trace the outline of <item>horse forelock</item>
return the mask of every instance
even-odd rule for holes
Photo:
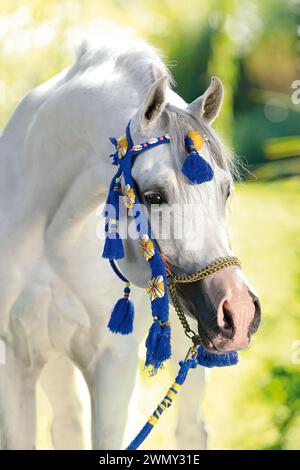
[[[224,201],[218,188],[220,183],[224,184],[225,179],[230,187],[233,180],[239,177],[238,170],[232,153],[214,130],[203,121],[192,115],[187,109],[178,107],[172,104],[167,103],[161,116],[151,130],[151,136],[157,136],[167,132],[170,136],[170,152],[160,152],[161,158],[155,164],[156,170],[148,181],[153,179],[154,183],[161,187],[168,188],[170,200],[175,201],[178,199],[178,192],[180,192],[180,201],[184,204],[203,204],[203,207],[208,207],[210,201],[217,200],[216,210],[223,211],[224,205]],[[197,130],[202,136],[206,136],[209,141],[207,146],[210,150],[205,152],[213,167],[215,176],[211,183],[203,185],[193,185],[187,184],[186,179],[181,171],[183,162],[186,157],[187,153],[184,142],[184,137],[189,129]],[[173,170],[169,173],[165,174],[166,165],[171,165]],[[145,168],[142,164],[140,170],[142,175]],[[159,172],[160,164],[163,171]],[[134,118],[134,126],[137,122]],[[154,158],[157,159],[157,153]]]
[[[186,152],[184,146],[184,137],[188,129],[196,129],[202,136],[206,136],[209,141],[209,145],[211,150],[211,155],[213,162],[228,173],[232,177],[238,177],[238,171],[234,155],[229,148],[225,144],[212,127],[205,124],[203,120],[198,119],[188,111],[168,103],[166,106],[162,115],[163,125],[167,129],[168,133],[172,136],[171,140],[172,154],[177,170],[181,169],[183,160],[186,156]]]

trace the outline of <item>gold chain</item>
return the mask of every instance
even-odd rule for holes
[[[176,276],[170,273],[171,282],[169,286],[169,289],[175,311],[183,327],[185,333],[188,337],[192,339],[195,345],[197,344],[197,340],[198,336],[190,327],[185,314],[182,309],[180,302],[177,296],[176,283],[189,283],[194,282],[205,279],[227,267],[234,266],[241,267],[240,260],[236,257],[228,256],[226,257],[220,258],[204,267],[204,268],[194,274],[182,276]]]
[[[185,333],[189,338],[193,338],[196,334],[190,327],[190,326],[182,309],[177,296],[176,288],[174,283],[170,283],[169,289],[173,304],[175,311],[183,327]]]
[[[213,262],[209,264],[199,271],[191,275],[180,276],[176,276],[171,273],[172,281],[176,283],[188,283],[197,281],[202,280],[214,274],[227,267],[234,266],[242,267],[241,266],[240,262],[237,257],[231,256],[220,258]]]

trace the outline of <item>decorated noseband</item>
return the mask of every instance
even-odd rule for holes
[[[116,274],[125,283],[124,297],[118,300],[113,309],[108,326],[113,333],[128,334],[133,331],[134,309],[133,304],[129,298],[130,290],[130,284],[116,266],[115,261],[124,257],[124,247],[119,231],[119,201],[121,197],[127,209],[132,209],[137,231],[139,235],[138,246],[141,254],[149,264],[151,271],[151,277],[146,288],[150,298],[153,321],[146,340],[146,358],[145,365],[155,371],[171,356],[170,335],[169,308],[167,277],[170,273],[166,271],[166,264],[160,252],[156,241],[151,234],[151,228],[141,206],[136,186],[132,177],[132,167],[135,157],[147,150],[162,144],[169,144],[171,137],[167,134],[153,138],[141,144],[134,144],[131,137],[129,121],[126,130],[126,134],[118,139],[110,138],[117,151],[110,156],[113,164],[118,167],[117,171],[111,182],[104,212],[106,238],[102,256],[110,261],[111,266]],[[187,154],[182,167],[182,171],[190,184],[198,184],[209,182],[213,177],[213,169],[199,153],[204,143],[202,136],[196,130],[190,130],[185,137],[185,146]],[[198,342],[198,363],[210,367],[215,366],[230,365],[237,362],[236,353],[217,355],[208,353]],[[121,178],[123,174],[125,188],[121,189]],[[171,295],[174,297],[174,288]],[[219,269],[223,267],[222,262]]]

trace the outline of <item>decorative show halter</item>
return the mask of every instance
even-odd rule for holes
[[[141,207],[136,186],[132,177],[132,166],[136,156],[149,149],[170,142],[170,136],[166,134],[156,138],[152,138],[141,144],[134,144],[131,137],[129,120],[126,130],[126,134],[117,139],[110,138],[116,149],[112,156],[112,164],[118,166],[117,171],[111,182],[106,203],[104,210],[106,238],[102,256],[108,259],[112,268],[117,276],[125,283],[124,296],[118,300],[112,311],[108,326],[113,333],[128,334],[133,332],[134,311],[133,302],[129,299],[130,291],[130,283],[117,267],[115,261],[124,257],[124,249],[122,240],[119,233],[119,201],[121,196],[126,208],[132,210],[139,236],[138,242],[139,250],[149,264],[151,271],[151,277],[146,288],[150,298],[153,321],[146,340],[146,357],[145,366],[155,373],[171,355],[168,288],[176,312],[183,327],[185,334],[192,340],[192,346],[189,350],[184,361],[180,361],[180,369],[175,381],[140,432],[126,450],[134,450],[138,448],[153,428],[163,411],[170,406],[180,387],[184,382],[190,368],[195,368],[198,364],[207,367],[235,365],[239,360],[236,352],[217,354],[209,353],[201,344],[200,338],[190,327],[177,295],[176,285],[194,282],[205,279],[210,276],[229,266],[240,266],[240,262],[236,257],[230,256],[218,259],[192,275],[178,276],[174,275],[164,257],[160,252],[157,242],[152,235],[148,220]],[[190,129],[185,137],[185,146],[187,154],[182,166],[182,172],[190,184],[199,184],[208,182],[213,179],[213,170],[209,163],[200,155],[199,151],[204,144],[204,140],[200,133]],[[122,175],[124,180],[125,186],[122,191],[121,182]]]

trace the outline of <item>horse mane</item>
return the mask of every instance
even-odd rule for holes
[[[109,40],[105,39],[98,43],[94,41],[93,42],[83,41],[77,49],[76,57],[76,61],[70,72],[71,74],[78,73],[82,73],[91,68],[106,63],[110,63],[116,72],[125,73],[133,77],[137,83],[141,85],[145,93],[156,80],[162,76],[167,76],[169,86],[173,86],[175,83],[172,75],[166,63],[166,59],[160,51],[145,41],[137,38],[125,31],[123,35],[112,40],[110,35]]]
[[[60,82],[67,82],[76,76],[104,64],[110,63],[116,73],[129,74],[142,89],[142,97],[146,94],[151,85],[162,76],[167,76],[170,89],[175,85],[175,81],[167,64],[166,58],[162,52],[142,39],[137,38],[133,32],[124,28],[119,28],[118,31],[110,31],[108,35],[97,40],[90,40],[86,39],[81,42],[75,51],[76,59],[74,63],[62,78]],[[172,136],[173,153],[176,166],[180,169],[185,154],[184,147],[184,135],[187,129],[192,128],[197,129],[202,135],[206,135],[209,139],[211,148],[212,158],[218,165],[236,178],[239,178],[239,172],[233,154],[212,128],[196,118],[186,110],[168,103],[162,115],[166,129]],[[41,91],[46,85],[42,84],[28,94],[28,99],[32,94],[37,102],[36,94],[43,99]]]
[[[102,38],[101,45],[95,41],[91,42],[83,41],[77,50],[76,71],[81,73],[92,67],[96,67],[104,63],[110,62],[116,71],[123,73],[130,74],[142,88],[145,95],[149,88],[160,76],[168,76],[168,83],[170,87],[175,85],[174,79],[164,56],[161,51],[149,44],[144,40],[139,39],[129,31],[122,29],[122,34],[118,33],[114,40]],[[187,111],[168,103],[163,113],[162,118],[167,129],[170,134],[176,138],[172,140],[173,148],[173,153],[176,157],[176,163],[179,169],[181,166],[184,153],[183,144],[185,131],[189,128],[194,128],[209,138],[213,160],[222,168],[236,178],[239,174],[233,154],[220,138],[216,132],[202,121],[198,120]]]

